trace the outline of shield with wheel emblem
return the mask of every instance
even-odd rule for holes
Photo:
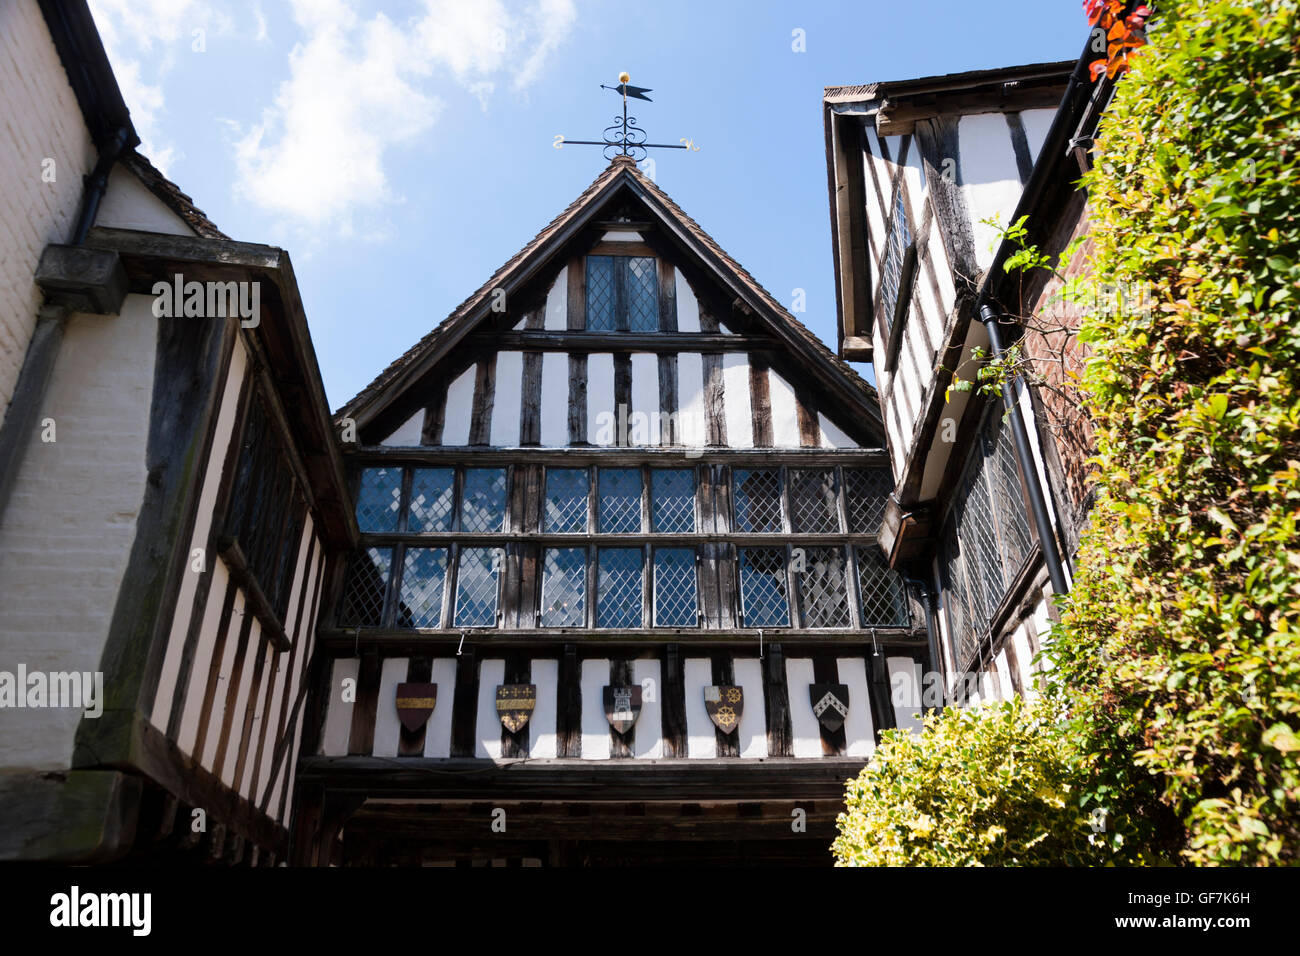
[[[743,710],[743,688],[736,686],[706,686],[704,690],[705,709],[712,722],[724,733],[728,734],[737,729]]]

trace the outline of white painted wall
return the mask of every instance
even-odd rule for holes
[[[617,438],[617,410],[615,402],[614,366],[612,353],[593,353],[588,356],[587,367],[587,418],[588,440],[592,445],[615,445]]]
[[[445,758],[450,756],[451,727],[456,685],[456,658],[436,658],[433,662],[430,682],[437,684],[437,700],[434,711],[426,723],[425,741],[423,755],[432,758]]]
[[[558,683],[559,661],[550,659],[534,659],[531,663],[530,678],[536,689],[536,700],[533,714],[529,721],[529,756],[535,758],[555,758],[558,752]]]
[[[502,351],[496,355],[495,382],[489,444],[498,447],[518,447],[520,440],[521,418],[521,400],[523,369],[523,353],[516,351]]]
[[[173,235],[191,236],[198,235],[187,223],[146,187],[132,171],[119,164],[110,172],[109,185],[98,211],[95,225],[100,226]]]
[[[703,689],[713,684],[712,663],[709,659],[692,659],[685,660],[683,669],[685,701],[685,712],[687,723],[687,758],[713,758],[717,757],[716,729],[708,715],[704,704]]]
[[[722,373],[727,445],[733,448],[753,448],[753,415],[750,393],[750,373],[748,355],[744,353],[729,352],[722,355]]]
[[[633,754],[635,758],[656,759],[664,756],[662,721],[662,690],[660,661],[652,659],[639,659],[632,662],[633,681],[642,687],[643,700],[641,713],[634,727],[634,741]]]
[[[543,325],[545,330],[562,331],[567,328],[567,266],[560,269],[557,277],[548,291],[545,306]]]
[[[991,266],[998,239],[997,231],[980,221],[991,217],[1004,225],[1008,223],[1019,200],[1022,189],[1009,129],[1004,113],[985,113],[960,116],[958,128],[962,190],[971,218],[977,264],[984,270]]]
[[[814,714],[808,688],[815,676],[813,661],[808,658],[786,658],[787,689],[791,724],[791,754],[798,758],[819,758],[823,756],[819,722]]]
[[[472,365],[458,376],[449,386],[446,398],[442,440],[443,445],[459,446],[468,445],[473,408],[476,367]]]
[[[604,713],[603,700],[603,688],[609,684],[610,664],[609,659],[588,659],[582,661],[580,684],[581,712],[581,735],[580,752],[583,759],[594,760],[609,759],[611,754],[610,741],[610,726]]]
[[[738,658],[733,658],[733,680],[743,691],[743,707],[738,732],[740,756],[744,758],[766,758],[768,753],[764,687],[762,673],[762,662],[757,658]]]
[[[389,657],[382,661],[374,729],[372,753],[376,756],[396,757],[399,749],[401,730],[401,725],[396,706],[397,686],[407,680],[409,668],[409,657]]]
[[[502,744],[501,740],[503,728],[496,707],[497,686],[504,683],[504,660],[492,659],[481,661],[480,667],[475,736],[476,740],[476,757],[483,758],[500,759],[502,755]]]
[[[677,311],[678,327],[679,332],[700,332],[698,301],[689,283],[683,276],[681,272],[675,270],[675,294]]]
[[[569,442],[568,423],[569,391],[569,362],[567,353],[545,352],[542,358],[542,378],[541,401],[539,412],[540,442],[543,447],[553,448],[567,446]]]
[[[336,658],[332,665],[326,705],[326,716],[321,739],[321,754],[328,756],[343,756],[347,754],[355,698],[345,701],[343,697],[345,682],[350,680],[354,693],[359,672],[360,658]]]
[[[849,710],[844,725],[846,742],[845,755],[851,757],[866,757],[875,751],[875,740],[870,701],[870,692],[865,662],[862,658],[837,658],[837,672],[840,683],[847,685]]]
[[[54,420],[56,441],[47,443],[34,436],[19,469],[8,507],[0,521],[0,668],[11,671],[21,662],[31,671],[97,671],[136,530],[146,484],[145,463],[158,327],[147,296],[130,295],[120,316],[71,315],[38,418]],[[0,709],[0,760],[12,767],[66,769],[81,710],[15,709]]]
[[[386,438],[380,444],[386,446],[419,446],[421,442],[424,417],[425,413],[421,408]]]

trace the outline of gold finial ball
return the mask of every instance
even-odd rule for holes
[[[619,82],[622,84],[626,84],[630,82],[630,75],[626,71],[619,73]]]

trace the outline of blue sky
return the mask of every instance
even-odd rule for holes
[[[1040,3],[902,2],[606,2],[602,0],[409,0],[379,3],[339,0],[94,0],[90,3],[146,151],[229,236],[285,247],[292,257],[331,407],[340,406],[454,308],[596,177],[606,162],[595,147],[552,148],[556,134],[595,140],[621,106],[615,94],[599,89],[627,69],[634,84],[653,88],[652,103],[638,103],[635,114],[654,142],[693,138],[699,151],[660,151],[655,180],[787,307],[796,288],[805,290],[807,310],[798,317],[834,346],[834,292],[820,99],[823,86],[889,80],[1077,57],[1088,30],[1077,0]],[[803,30],[804,53],[793,50],[795,30]]]

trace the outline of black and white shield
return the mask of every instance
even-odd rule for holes
[[[733,733],[738,726],[743,710],[743,688],[736,686],[705,686],[704,691],[705,710],[712,722],[725,734]]]
[[[811,684],[809,687],[810,699],[814,714],[825,729],[833,734],[843,726],[849,708],[849,694],[847,684]]]
[[[612,727],[620,734],[625,734],[633,727],[640,713],[642,704],[642,688],[638,686],[606,686],[603,690],[603,698],[605,714]]]
[[[532,684],[504,684],[497,687],[496,700],[496,707],[501,724],[511,733],[516,733],[526,725],[534,708],[536,699],[536,686]]]
[[[427,720],[435,708],[437,693],[437,683],[399,683],[396,688],[395,703],[400,722],[409,732],[417,731]]]

